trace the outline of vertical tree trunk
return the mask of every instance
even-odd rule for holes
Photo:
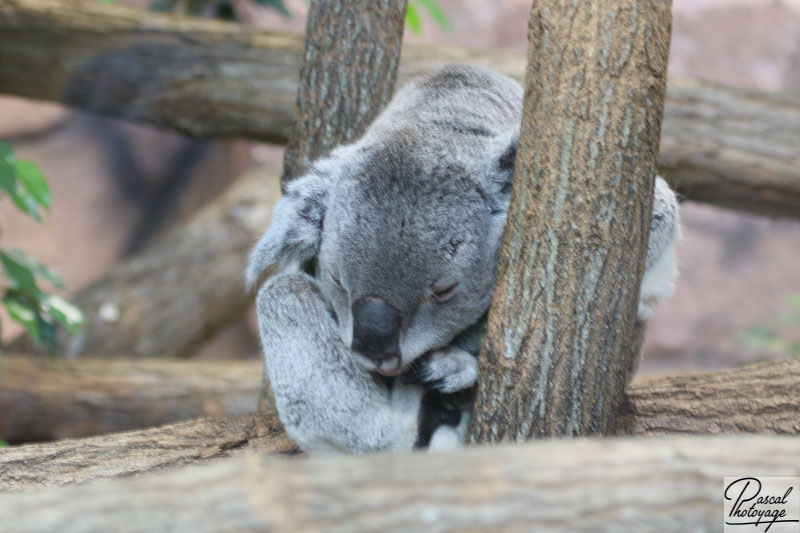
[[[535,0],[530,16],[528,62],[523,118],[514,185],[494,297],[480,357],[480,382],[469,438],[473,442],[523,440],[537,436],[604,434],[611,431],[634,354],[635,319],[650,219],[664,97],[671,18],[668,0],[603,0],[584,2]]]
[[[314,0],[308,16],[294,124],[284,159],[283,185],[300,175],[311,161],[325,154],[337,145],[355,140],[383,108],[393,93],[401,51],[406,1],[384,0]]]

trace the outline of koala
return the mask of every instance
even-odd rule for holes
[[[252,250],[246,277],[251,288],[266,278],[257,295],[257,312],[267,371],[274,390],[277,409],[289,435],[308,453],[393,451],[417,448],[448,449],[460,446],[469,418],[471,395],[478,373],[476,356],[491,299],[510,196],[522,109],[523,89],[517,82],[496,72],[454,64],[402,87],[358,141],[337,148],[311,165],[306,174],[288,185],[286,193],[276,206],[270,227]],[[639,321],[647,322],[659,300],[671,294],[676,272],[675,243],[680,233],[676,197],[663,180],[657,177],[645,273],[640,294]]]

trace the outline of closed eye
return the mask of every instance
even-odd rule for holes
[[[440,302],[442,302],[452,297],[461,283],[458,281],[448,283],[434,286],[432,290],[432,294],[434,298]]]

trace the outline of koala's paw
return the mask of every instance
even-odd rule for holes
[[[430,387],[445,393],[451,393],[472,387],[477,382],[478,374],[478,364],[475,356],[454,346],[433,352],[424,362],[420,374],[423,381]]]

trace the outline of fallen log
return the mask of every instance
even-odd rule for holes
[[[156,14],[98,2],[64,3],[59,0],[5,0],[0,7],[0,93],[62,102],[78,108],[173,129],[196,136],[240,136],[285,143],[291,130],[302,52],[302,36],[265,32],[246,26]],[[660,160],[661,172],[686,198],[768,215],[800,218],[800,96],[740,90],[694,80],[672,78],[668,81]],[[399,68],[399,83],[448,63],[463,62],[489,67],[521,80],[526,67],[523,54],[407,44]]]
[[[12,447],[0,450],[0,490],[28,490],[131,475],[177,465],[197,463],[237,450],[254,449],[278,453],[293,453],[294,447],[283,432],[273,409],[269,408],[263,414],[218,418],[208,418],[120,434]],[[631,386],[623,403],[617,427],[618,436],[649,436],[675,434],[741,433],[800,434],[800,394],[800,358],[790,358],[728,371],[662,378]],[[111,368],[119,363],[109,362]]]
[[[262,370],[261,361],[184,361],[153,359],[133,361],[83,358],[79,360],[57,359],[52,362],[44,358],[5,355],[0,362],[0,437],[11,444],[81,437],[156,426],[201,417],[219,417],[253,412],[256,408]]]
[[[123,477],[200,462],[241,453],[246,449],[278,454],[293,454],[297,447],[286,436],[276,415],[272,413],[240,415],[223,418],[206,418],[137,431],[5,448],[0,449],[0,491],[16,491],[80,483],[91,480]]]
[[[195,214],[189,221],[169,232],[164,238],[140,253],[120,263],[92,285],[76,294],[72,300],[86,313],[86,328],[83,337],[71,337],[63,330],[58,337],[59,352],[71,356],[81,355],[141,357],[185,356],[233,319],[240,316],[252,301],[252,296],[245,291],[244,273],[250,248],[269,223],[274,205],[280,197],[280,186],[277,172],[255,171],[239,179],[224,195]],[[11,351],[30,351],[30,341],[22,337],[9,346]]]
[[[290,460],[254,454],[220,460],[213,464],[104,483],[29,493],[5,494],[0,499],[0,523],[19,533],[57,529],[62,532],[129,531],[267,531],[276,532],[319,531],[363,532],[370,531],[526,531],[539,526],[551,531],[618,531],[661,532],[709,531],[721,529],[723,492],[721,480],[734,472],[767,476],[800,476],[799,438],[775,436],[680,437],[650,438],[550,440],[518,446],[472,448],[449,453],[384,455]]]

